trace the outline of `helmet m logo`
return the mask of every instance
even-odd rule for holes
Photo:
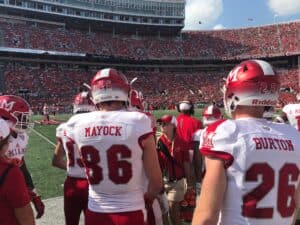
[[[230,72],[227,80],[227,84],[230,82],[234,82],[238,80],[237,78],[239,71],[244,67],[240,66],[236,66],[235,69]]]
[[[0,103],[0,108],[2,108],[6,110],[7,111],[11,111],[13,109],[15,102],[14,101],[8,102],[6,100],[2,100]]]

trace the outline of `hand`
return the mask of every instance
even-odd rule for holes
[[[146,192],[144,195],[145,206],[147,213],[147,224],[155,224],[155,216],[153,211],[153,207],[152,207],[154,199],[150,197]]]
[[[7,158],[7,160],[9,163],[14,165],[15,166],[21,167],[23,163],[23,160],[16,158]]]
[[[29,194],[31,198],[31,202],[32,202],[37,213],[36,218],[37,219],[41,218],[43,216],[45,208],[45,206],[41,199],[41,196],[38,195],[34,189],[33,190],[29,190]]]
[[[162,214],[167,214],[169,211],[169,205],[166,193],[161,193],[163,194],[159,194],[157,197],[159,204],[161,208]]]
[[[191,186],[192,187],[188,187],[186,192],[185,195],[184,200],[186,201],[187,205],[192,206],[194,207],[195,205],[195,189]]]
[[[151,197],[146,193],[144,195],[145,206],[147,210],[148,209],[152,208],[152,206],[154,199]]]

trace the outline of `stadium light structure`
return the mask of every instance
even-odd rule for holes
[[[277,22],[278,14],[275,14],[273,17],[274,24]]]

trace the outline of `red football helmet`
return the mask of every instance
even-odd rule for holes
[[[74,97],[73,108],[73,112],[74,114],[79,113],[95,111],[95,106],[90,98],[90,96],[88,92],[80,92]]]
[[[136,91],[138,90],[131,89],[130,92],[130,103],[131,107],[135,107],[140,110],[143,111],[144,111],[143,101],[144,101],[142,94],[143,93]]]
[[[14,125],[10,128],[12,128],[16,131],[24,131],[27,129],[33,128],[34,123],[30,122],[30,117],[32,113],[29,105],[26,100],[18,96],[8,95],[2,95],[4,96],[0,96],[0,108],[6,111],[6,113],[2,114],[1,112],[5,112],[1,110],[0,112],[0,116],[8,120]],[[6,116],[9,114],[9,117]]]
[[[202,112],[202,117],[204,126],[205,126],[209,125],[218,120],[222,118],[222,114],[220,109],[217,106],[213,105],[208,105],[210,106],[205,107],[203,111]]]
[[[109,68],[107,68],[99,71],[98,71],[94,77],[91,82],[91,92],[93,103],[96,104],[103,102],[110,101],[121,101],[128,102],[129,100],[129,94],[130,86],[126,77],[122,73],[117,71],[117,70]]]
[[[235,111],[237,105],[256,106],[275,106],[278,100],[279,90],[279,76],[275,72],[272,67],[268,62],[261,60],[248,60],[242,62],[231,70],[227,78],[223,89],[224,93],[224,103],[225,109],[229,116],[231,116],[231,112]]]

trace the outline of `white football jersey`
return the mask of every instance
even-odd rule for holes
[[[84,167],[81,160],[79,153],[79,151],[73,140],[69,137],[67,129],[66,123],[61,123],[56,129],[56,137],[61,140],[62,145],[66,155],[67,163],[67,175],[71,177],[80,178],[86,178],[85,172],[84,171]]]
[[[143,198],[145,183],[145,173],[142,160],[143,150],[141,144],[142,139],[149,135],[153,135],[151,121],[148,116],[143,113],[126,111],[115,111],[103,112],[97,111],[78,115],[69,120],[67,124],[72,130],[72,138],[79,147],[84,163],[89,182],[89,199],[88,206],[91,211],[105,213],[110,212],[123,212],[139,210],[145,207]]]
[[[7,153],[6,151],[6,155],[10,158],[16,158],[22,160],[25,154],[27,148],[28,140],[29,138],[27,133],[25,132],[21,132],[19,133],[18,133],[16,138],[15,138],[11,135],[9,139],[9,147]]]
[[[206,128],[201,137],[202,140],[200,148],[202,154],[207,156],[219,158],[224,160],[227,173],[227,187],[219,219],[218,225],[284,225],[291,224],[292,218],[297,211],[294,197],[296,189],[299,184],[300,164],[300,133],[288,125],[273,123],[264,119],[243,118],[236,120],[222,120],[217,122]]]
[[[300,104],[288,104],[283,107],[282,111],[286,114],[290,124],[294,127],[299,131],[300,131]]]

